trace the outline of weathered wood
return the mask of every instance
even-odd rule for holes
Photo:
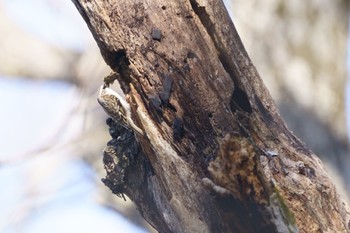
[[[131,135],[117,124],[109,122],[113,139],[103,158],[108,174],[104,182],[117,194],[125,193],[134,201],[143,216],[160,232],[350,232],[350,215],[324,170],[320,160],[297,138],[290,132],[281,118],[275,105],[247,54],[221,0],[187,0],[103,1],[73,0],[91,31],[107,64],[116,72],[115,78],[120,82],[133,111],[133,120],[145,131],[145,137],[137,136],[137,144]]]

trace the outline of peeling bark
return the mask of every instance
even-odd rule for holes
[[[103,1],[73,0],[92,33],[107,64],[113,69],[131,107],[134,122],[144,131],[145,136],[136,135],[114,122],[109,121],[112,139],[104,154],[104,161],[107,172],[105,183],[117,195],[127,195],[135,202],[144,218],[160,232],[349,232],[350,219],[349,212],[339,197],[320,160],[297,138],[289,131],[245,50],[221,0],[149,1]]]

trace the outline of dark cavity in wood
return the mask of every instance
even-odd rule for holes
[[[163,85],[162,90],[159,95],[159,96],[161,100],[163,105],[166,106],[169,104],[169,100],[171,93],[173,84],[173,80],[169,75],[165,74],[162,75],[163,79],[162,81]]]
[[[161,30],[157,29],[152,29],[151,33],[152,39],[160,42],[161,40],[162,35]]]
[[[236,86],[232,95],[230,103],[231,111],[234,112],[238,110],[241,110],[247,113],[252,113],[252,108],[250,104],[249,100],[245,92],[237,86]]]
[[[184,130],[183,121],[181,118],[175,118],[173,124],[172,129],[173,127],[173,135],[174,141],[178,141],[182,138],[184,134]]]

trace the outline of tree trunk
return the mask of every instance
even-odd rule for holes
[[[133,121],[144,131],[144,136],[137,135],[112,120],[107,120],[112,138],[104,152],[104,161],[108,176],[103,181],[117,195],[125,194],[133,200],[146,220],[160,232],[350,232],[350,216],[346,206],[340,199],[321,162],[305,145],[288,130],[267,90],[248,56],[221,0],[166,0],[123,1],[117,0],[73,0],[91,31],[107,64],[116,72],[105,80],[106,85],[117,78],[131,107]]]

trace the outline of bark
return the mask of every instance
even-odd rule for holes
[[[144,218],[160,232],[350,232],[350,216],[346,206],[340,199],[321,162],[303,143],[290,132],[281,118],[275,105],[247,54],[221,0],[185,0],[181,1],[169,0],[122,1],[114,0],[73,0],[91,31],[107,64],[116,72],[105,80],[105,84],[118,79],[132,109],[133,120],[144,132],[146,136],[140,136],[108,119],[112,138],[104,152],[104,160],[107,176],[104,182],[117,195],[127,195],[135,202]]]

